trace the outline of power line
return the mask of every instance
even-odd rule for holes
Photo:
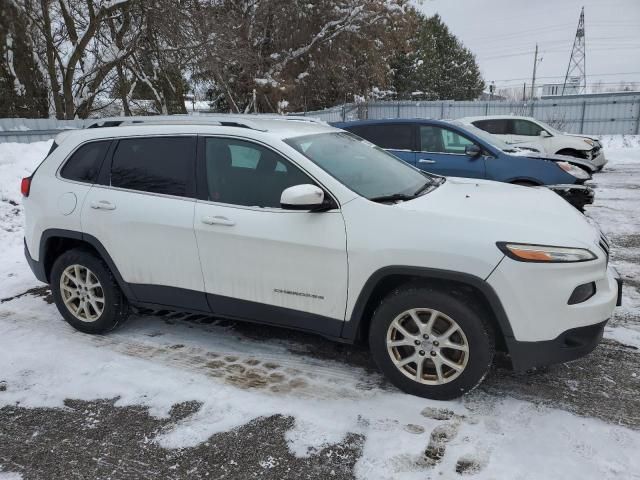
[[[629,75],[636,75],[636,74],[640,75],[640,71],[636,71],[634,72],[627,72],[605,73],[592,73],[591,76],[608,76]],[[499,82],[505,81],[503,82],[512,81],[527,80],[531,77],[519,77],[521,78],[499,79],[495,79],[496,82],[501,81]],[[537,79],[547,79],[564,78],[564,75],[558,75],[554,76],[538,76]],[[618,82],[611,82],[614,83],[620,83]]]

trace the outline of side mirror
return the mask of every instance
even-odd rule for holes
[[[307,184],[293,186],[286,189],[282,192],[280,202],[283,209],[296,210],[314,210],[323,206],[324,200],[324,191],[315,185]]]
[[[552,136],[550,133],[545,130],[541,130],[539,134],[540,137],[544,138],[548,138]]]
[[[473,158],[480,156],[482,152],[482,150],[479,146],[475,144],[470,144],[472,145],[467,145],[465,148],[465,154]]]

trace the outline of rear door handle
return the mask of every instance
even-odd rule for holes
[[[234,226],[235,222],[223,216],[204,216],[201,220],[203,224],[211,225],[215,225]]]
[[[418,163],[427,164],[435,164],[436,162],[435,160],[427,159],[420,159],[419,158]]]
[[[104,200],[99,200],[101,201],[92,201],[90,204],[91,208],[94,209],[111,210],[115,210],[116,206],[112,203],[108,201]]]

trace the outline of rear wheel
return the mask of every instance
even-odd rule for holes
[[[53,264],[50,281],[53,295],[58,309],[67,322],[77,329],[86,333],[103,333],[113,329],[128,317],[128,307],[127,302],[112,274],[102,260],[88,250],[80,249],[75,249],[63,253]]]
[[[407,287],[394,292],[384,300],[374,314],[369,334],[369,342],[373,358],[378,366],[393,384],[405,392],[423,397],[444,400],[455,398],[472,389],[482,381],[492,362],[495,349],[493,331],[472,305],[447,293],[424,287]]]

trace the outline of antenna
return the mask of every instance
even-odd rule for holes
[[[582,94],[586,93],[586,56],[585,37],[584,14],[584,7],[582,7],[569,63],[562,90],[562,95],[564,95],[568,85],[574,93]]]

